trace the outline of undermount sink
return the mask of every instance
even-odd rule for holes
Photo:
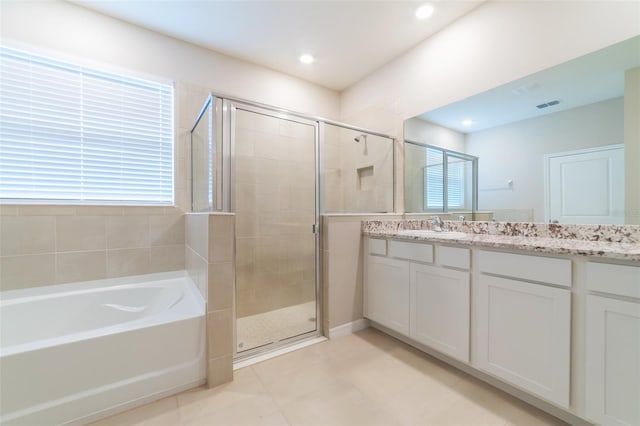
[[[424,230],[400,230],[396,232],[401,235],[420,237],[427,237],[449,239],[457,239],[466,237],[466,233],[455,231],[446,231]]]

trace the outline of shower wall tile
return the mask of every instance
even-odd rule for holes
[[[55,218],[48,216],[5,216],[0,222],[0,235],[2,235],[0,243],[0,255],[5,256],[53,252],[55,247]]]
[[[107,250],[107,276],[111,278],[115,277],[148,274],[151,270],[149,266],[149,248],[136,248],[130,249]]]
[[[104,250],[106,247],[106,221],[104,216],[77,216],[60,216],[56,217],[56,251],[60,252],[73,251],[96,250]]]
[[[35,255],[8,256],[0,258],[0,290],[8,290],[34,287],[53,284],[55,275],[55,258],[54,254],[39,254]]]
[[[88,251],[80,252],[58,253],[56,256],[56,272],[55,281],[57,284],[62,283],[103,279],[107,277],[106,264],[106,257],[107,255],[104,249],[99,251]]]
[[[116,216],[107,218],[107,249],[134,248],[149,247],[149,217],[145,216],[131,215],[133,216]]]

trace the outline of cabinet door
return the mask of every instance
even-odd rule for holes
[[[410,272],[411,276],[410,337],[417,341],[464,362],[469,362],[469,317],[470,277],[468,272],[456,271],[442,268],[416,264],[411,264]]]
[[[513,384],[560,405],[565,407],[569,406],[570,360],[570,290],[551,287],[481,274],[479,280],[479,320],[477,341],[478,347],[478,367]]]
[[[409,262],[405,261],[370,255],[367,258],[367,274],[365,288],[365,315],[370,319],[380,324],[405,335],[409,335]]]
[[[603,425],[640,425],[640,303],[612,299],[599,296],[587,295],[586,352],[586,414],[589,419]]]

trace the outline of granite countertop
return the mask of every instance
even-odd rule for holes
[[[636,238],[640,233],[640,226],[605,226],[593,227],[574,225],[565,226],[540,224],[492,223],[483,222],[475,223],[445,222],[445,226],[452,231],[464,232],[466,235],[453,238],[438,237],[436,233],[423,236],[402,234],[403,230],[429,229],[431,224],[424,221],[364,221],[361,232],[366,236],[458,245],[497,248],[502,249],[561,255],[575,255],[606,259],[640,262],[640,243]]]

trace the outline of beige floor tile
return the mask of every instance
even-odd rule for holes
[[[368,359],[357,365],[350,366],[349,368],[340,370],[340,375],[351,383],[367,396],[378,403],[383,403],[416,383],[421,379],[421,375],[401,361],[388,354],[372,359]]]
[[[467,376],[453,388],[459,396],[451,405],[435,414],[428,414],[424,420],[425,424],[442,425],[507,425],[507,424],[532,426],[541,425],[564,425],[565,423],[546,414],[487,384],[469,376]]]
[[[470,426],[494,425],[535,426],[564,425],[561,421],[499,390],[376,330],[370,329],[314,345],[236,371],[233,382],[211,389],[201,387],[95,423],[100,426],[119,425],[181,425],[185,426],[244,425],[335,426],[404,425],[437,426],[441,425]]]
[[[223,410],[230,406],[258,397],[267,395],[267,391],[252,369],[249,367],[234,371],[234,381],[211,389],[204,387],[197,388],[178,395],[177,400],[181,418],[185,423],[200,418],[205,417],[210,414],[217,411]]]
[[[94,426],[172,426],[180,424],[180,418],[178,410],[177,397],[171,396],[154,402],[90,424]]]
[[[380,408],[371,400],[354,387],[348,384],[336,382],[334,384],[303,396],[286,405],[282,410],[286,418],[292,426],[300,426],[313,425],[324,426],[331,425],[335,426],[378,425],[392,426],[399,423],[389,414]]]
[[[244,400],[239,401],[217,410],[210,411],[205,415],[187,420],[183,419],[182,426],[216,426],[220,425],[231,426],[285,426],[289,424],[286,420],[276,404],[269,396],[255,396]]]
[[[449,407],[459,398],[459,394],[455,390],[453,384],[447,385],[436,379],[426,376],[421,379],[396,395],[383,402],[384,407],[403,424],[408,425],[418,425],[424,423],[424,419],[433,416],[445,410]]]
[[[327,342],[309,346],[302,349],[279,356],[252,366],[253,369],[263,383],[267,385],[284,377],[291,377],[300,372],[306,371],[313,368],[318,363],[327,362],[328,358],[325,347]]]
[[[318,362],[311,368],[305,369],[295,372],[295,374],[287,374],[270,380],[265,385],[269,393],[280,407],[283,407],[295,400],[305,395],[335,386],[340,384],[339,377],[334,367],[327,362]]]

